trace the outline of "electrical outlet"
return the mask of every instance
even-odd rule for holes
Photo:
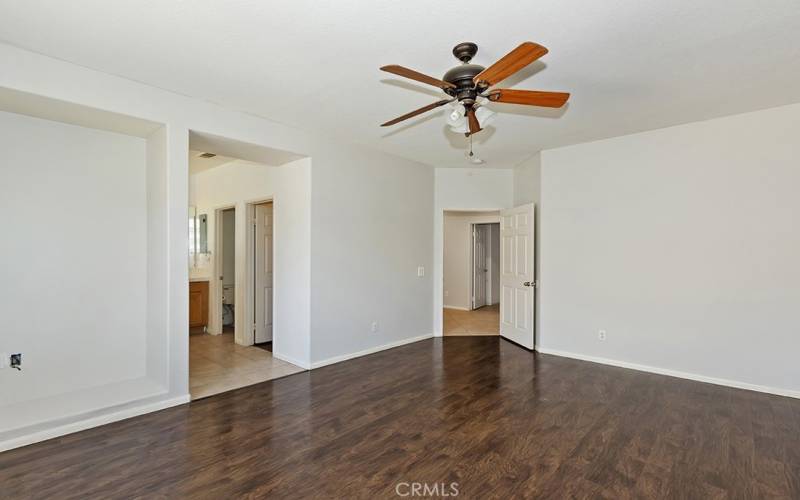
[[[425,269],[424,266],[418,266],[417,272],[417,276],[420,277],[424,277],[425,273]]]
[[[377,321],[373,321],[371,325],[371,332],[376,333],[374,332],[378,332],[379,328],[379,325]]]
[[[606,331],[604,330],[599,330],[598,333],[598,340],[603,341],[607,340],[606,339]]]
[[[448,290],[445,290],[444,293],[444,297],[448,297],[449,293]]]

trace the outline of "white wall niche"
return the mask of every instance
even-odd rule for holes
[[[155,122],[0,87],[0,144],[5,156],[0,173],[0,206],[7,215],[8,244],[0,245],[0,256],[6,264],[0,273],[4,285],[0,293],[0,314],[9,321],[0,334],[0,353],[22,352],[22,370],[0,369],[0,450],[46,438],[50,428],[65,426],[105,410],[123,412],[137,404],[150,403],[171,393],[168,365],[167,253],[166,148],[166,127]]]

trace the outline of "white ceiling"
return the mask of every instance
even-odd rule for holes
[[[287,151],[250,144],[206,133],[191,131],[189,141],[190,148],[199,151],[208,152],[232,159],[239,159],[271,166],[279,166],[304,157]]]
[[[263,2],[255,0],[150,0],[124,1],[0,0],[0,38],[17,46],[264,117],[437,166],[467,166],[462,153],[465,139],[446,130],[441,110],[388,129],[377,126],[384,121],[441,98],[437,90],[377,70],[384,64],[400,64],[437,77],[457,63],[449,51],[459,41],[475,41],[480,47],[475,63],[489,65],[525,39],[542,43],[551,53],[502,85],[516,88],[567,91],[574,94],[564,112],[496,103],[494,109],[501,112],[492,127],[476,136],[476,151],[492,167],[510,167],[543,149],[800,101],[800,3],[796,0],[563,0],[513,1],[441,0],[437,2],[408,0]]]
[[[191,150],[190,148],[189,155],[189,169],[190,175],[192,175],[206,171],[232,162],[237,160],[236,158],[218,155],[210,158],[206,158],[199,156],[206,152],[205,151]]]

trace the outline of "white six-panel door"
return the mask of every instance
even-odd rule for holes
[[[535,286],[534,263],[534,204],[529,204],[501,211],[501,254],[500,335],[529,349],[534,348],[534,294]]]
[[[257,205],[255,209],[255,284],[255,343],[272,342],[273,332],[272,310],[273,296],[273,208],[272,203]]]

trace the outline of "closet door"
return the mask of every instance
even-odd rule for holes
[[[534,204],[530,204],[501,211],[501,263],[500,335],[528,349],[534,349],[534,297],[535,287],[534,264]]]
[[[272,341],[273,319],[273,204],[256,205],[255,231],[255,343],[262,343]]]

